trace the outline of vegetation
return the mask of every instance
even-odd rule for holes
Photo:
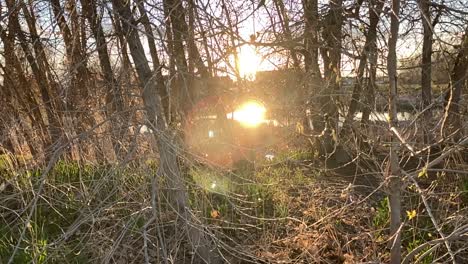
[[[232,1],[173,0],[50,0],[0,0],[0,263],[395,263],[468,263],[468,78],[468,4],[457,0],[416,0],[412,1],[350,0],[319,1],[313,0]]]

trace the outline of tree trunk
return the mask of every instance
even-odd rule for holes
[[[311,0],[307,1],[303,1],[306,21],[306,48],[308,51],[306,55],[311,57],[306,63],[306,67],[312,74],[312,78],[307,81],[316,87],[308,89],[311,97],[308,103],[316,108],[309,112],[316,114],[312,118],[313,130],[317,133],[321,133],[325,136],[320,137],[317,142],[320,147],[321,155],[327,155],[334,151],[335,143],[332,134],[337,132],[338,124],[338,110],[336,105],[337,99],[337,95],[340,89],[341,77],[341,55],[343,12],[342,0],[332,1],[330,3],[328,13],[321,23],[327,24],[321,28],[323,43],[320,47],[320,51],[324,67],[324,81],[316,77],[319,71],[318,66],[318,54],[315,50],[319,47],[318,42],[318,21],[317,0]]]
[[[7,69],[0,63],[0,67],[4,73],[4,86],[1,86],[0,96],[10,101],[1,102],[5,108],[0,110],[4,113],[10,113],[6,116],[12,116],[14,121],[21,124],[20,125],[25,138],[33,159],[40,163],[43,159],[42,153],[39,148],[38,143],[33,134],[33,129],[28,124],[32,126],[42,123],[42,120],[35,120],[35,115],[31,114],[31,112],[39,113],[39,109],[31,110],[31,108],[37,108],[38,104],[31,101],[28,97],[20,92],[24,89],[31,90],[29,85],[23,81],[24,76],[22,71],[15,73],[19,80],[18,83],[12,74],[12,71]],[[0,31],[2,36],[1,40],[4,40],[4,31],[0,26]],[[9,44],[5,44],[6,48],[6,51],[9,51]],[[16,57],[13,51],[9,56]],[[7,66],[13,68],[12,64]],[[29,90],[24,92],[28,94]],[[40,114],[37,118],[41,118]],[[39,125],[39,133],[41,128]],[[4,129],[7,129],[6,125]]]
[[[175,143],[167,124],[160,96],[155,92],[157,89],[157,82],[163,82],[163,80],[158,80],[153,77],[141,42],[138,33],[135,29],[137,25],[131,13],[129,6],[124,4],[119,0],[112,0],[114,9],[118,12],[122,22],[123,29],[126,34],[131,54],[134,61],[143,96],[143,100],[150,126],[158,132],[153,134],[155,135],[158,146],[160,157],[160,164],[159,173],[164,176],[169,186],[169,190],[175,190],[171,193],[172,197],[171,200],[182,219],[189,239],[194,251],[201,259],[207,263],[216,263],[220,262],[208,238],[204,235],[203,230],[199,229],[193,225],[195,220],[193,216],[189,211],[188,198],[178,164],[174,145]]]
[[[115,78],[113,72],[107,48],[107,42],[105,38],[100,18],[98,16],[96,9],[96,4],[95,0],[81,0],[82,7],[84,15],[88,21],[94,38],[96,42],[98,56],[102,73],[104,77],[105,83],[107,89],[106,98],[106,116],[111,119],[111,127],[112,133],[111,143],[116,156],[119,157],[123,156],[121,145],[121,140],[123,139],[124,129],[123,125],[127,118],[124,112],[124,104],[120,85]]]
[[[48,86],[47,79],[45,72],[41,69],[37,63],[38,61],[34,56],[27,44],[28,43],[19,23],[18,18],[15,11],[12,11],[10,17],[11,26],[9,34],[15,34],[17,35],[22,49],[25,54],[39,88],[40,93],[44,104],[47,115],[48,121],[48,130],[51,140],[50,145],[44,146],[50,151],[53,144],[58,142],[60,135],[59,129],[60,127],[58,119],[55,113],[55,109],[53,104],[52,99],[49,93],[50,90]],[[10,10],[16,10],[14,1],[10,0],[7,1],[7,5]],[[48,153],[46,153],[46,162],[49,157]]]
[[[194,39],[194,32],[191,32],[185,18],[186,11],[181,0],[165,0],[167,10],[171,25],[173,40],[173,55],[175,58],[175,63],[179,73],[178,83],[178,94],[180,97],[180,107],[185,117],[189,113],[193,105],[196,95],[196,91],[194,91],[193,81],[194,75],[189,66],[191,64],[196,67],[201,77],[205,79],[209,77],[208,70],[204,64],[195,42]],[[189,17],[193,17],[193,11],[194,5],[190,5],[189,1]],[[185,57],[185,53],[184,40],[187,46],[188,59]]]
[[[303,5],[305,20],[305,31],[304,33],[306,54],[305,55],[305,69],[308,74],[312,75],[312,79],[321,79],[321,73],[319,65],[319,54],[318,50],[319,46],[318,40],[319,28],[318,1],[316,0],[302,0]],[[314,91],[308,90],[309,93]],[[318,88],[316,87],[310,87],[313,88]]]
[[[140,20],[144,27],[147,40],[153,64],[153,70],[155,75],[158,80],[163,80],[162,70],[162,66],[160,62],[156,47],[154,34],[144,5],[144,1],[139,1],[137,4],[141,16]],[[170,123],[170,106],[169,95],[165,83],[161,81],[157,83],[157,89],[158,93],[161,98],[164,111],[166,115],[166,120]]]
[[[215,70],[214,69],[212,60],[211,55],[210,47],[209,47],[207,35],[201,22],[201,19],[198,11],[196,7],[194,7],[193,10],[194,14],[196,18],[197,22],[203,42],[203,46],[206,57],[207,65],[207,69],[208,73],[207,73],[210,77],[213,76]],[[195,5],[193,2],[193,6]],[[194,0],[189,0],[192,1]]]
[[[118,39],[118,42],[119,50],[122,56],[122,65],[123,67],[122,72],[126,73],[128,74],[125,74],[124,78],[130,77],[132,75],[127,72],[132,70],[130,60],[129,53],[128,55],[127,43],[124,37],[124,36],[121,23],[119,19],[114,17],[113,13],[109,9],[109,16],[111,21],[114,28],[114,31]]]
[[[70,26],[65,17],[65,10],[61,5],[60,0],[51,0],[50,2],[55,19],[59,27],[65,46],[68,71],[70,75],[70,84],[67,88],[67,95],[65,98],[65,108],[66,112],[64,120],[66,135],[73,138],[78,138],[77,141],[71,142],[71,146],[70,155],[72,159],[82,159],[82,144],[80,137],[77,137],[78,134],[82,134],[87,128],[92,126],[92,121],[84,113],[90,109],[82,109],[82,106],[86,104],[85,100],[89,98],[87,90],[89,85],[88,74],[86,66],[86,59],[81,49],[80,34],[80,28],[75,0],[70,0],[67,4],[68,15],[70,22]]]
[[[343,136],[345,135],[354,119],[354,115],[359,108],[359,103],[361,95],[363,84],[363,78],[369,56],[377,56],[374,54],[370,54],[371,51],[375,52],[374,47],[376,46],[377,34],[377,27],[384,2],[380,1],[370,0],[369,17],[370,22],[363,50],[361,55],[359,61],[358,69],[356,78],[349,107],[345,121],[343,125],[343,128],[340,134]]]
[[[5,60],[6,65],[4,67],[0,62],[0,67],[3,71],[4,87],[6,93],[5,98],[12,98],[12,100],[17,99],[17,103],[11,105],[13,113],[16,105],[18,107],[17,111],[25,111],[32,122],[32,125],[38,129],[38,134],[43,145],[43,147],[50,145],[50,135],[46,132],[47,126],[44,120],[47,120],[47,117],[43,117],[40,108],[41,104],[36,97],[34,91],[34,87],[27,80],[22,66],[14,50],[14,27],[10,27],[9,35],[0,25],[0,39],[4,42]],[[11,19],[12,23],[15,17],[12,14]]]
[[[287,41],[292,41],[292,36],[289,24],[289,17],[286,11],[283,0],[274,0],[274,3],[278,13],[278,17],[280,21],[281,26],[284,33]],[[292,47],[289,51],[293,61],[293,65],[295,70],[300,70],[300,62],[297,55],[296,51]]]
[[[421,72],[421,91],[422,101],[421,110],[423,110],[431,104],[432,98],[432,41],[433,37],[432,26],[430,11],[430,0],[420,0],[419,2],[421,13],[424,34],[423,39],[422,61]],[[423,124],[424,142],[428,144],[430,140],[429,137],[430,133],[427,131],[428,127],[428,123],[432,115],[430,109],[427,109],[423,115]]]
[[[22,9],[28,25],[30,35],[32,39],[34,51],[36,55],[36,58],[40,67],[46,74],[49,85],[49,93],[53,99],[53,103],[58,111],[63,108],[60,102],[61,100],[58,98],[60,93],[58,85],[54,78],[47,56],[44,46],[42,43],[36,27],[36,19],[33,7],[31,5],[29,11],[26,4],[23,1],[22,5]]]
[[[165,34],[164,39],[166,40],[166,44],[169,68],[169,73],[167,86],[168,88],[170,111],[167,115],[170,115],[170,122],[177,121],[178,112],[180,111],[180,104],[179,100],[180,96],[179,94],[181,89],[178,84],[175,80],[177,79],[176,72],[176,64],[174,52],[174,42],[173,31],[170,17],[171,9],[169,5],[168,1],[163,1],[164,20],[165,28]]]
[[[304,0],[302,1],[304,12],[305,25],[304,40],[305,48],[304,61],[306,76],[306,83],[304,91],[304,98],[308,98],[306,105],[306,107],[309,113],[305,113],[303,120],[304,133],[309,133],[313,131],[316,133],[320,133],[325,127],[319,115],[320,111],[318,100],[315,96],[321,87],[322,82],[323,83],[321,71],[319,65],[319,50],[318,52],[319,45],[318,41],[319,27],[318,2],[317,0]]]
[[[369,45],[368,58],[369,69],[368,70],[368,79],[366,83],[364,94],[363,102],[362,107],[363,105],[361,124],[364,127],[366,127],[371,113],[375,108],[375,92],[377,89],[376,79],[377,75],[378,57],[377,42],[375,41]],[[377,34],[377,32],[374,33]]]
[[[455,142],[462,136],[462,126],[460,108],[461,96],[468,72],[468,27],[467,27],[464,34],[461,45],[452,70],[448,93],[447,94],[445,100],[445,113],[443,123],[441,127],[441,134],[444,138],[452,136]]]
[[[184,35],[188,50],[188,62],[192,64],[196,67],[201,78],[205,79],[209,78],[209,74],[207,68],[204,63],[195,41],[195,11],[196,7],[193,0],[188,0],[188,26],[185,22],[184,28],[185,32]],[[179,8],[184,8],[181,4]],[[192,73],[191,71],[188,72]]]
[[[172,79],[176,74],[176,68],[175,70],[176,65],[174,51],[174,42],[173,31],[170,16],[171,11],[171,7],[169,5],[168,1],[163,1],[164,16],[165,28],[165,34],[167,50],[169,62],[169,78]]]
[[[377,47],[378,46],[374,45],[369,53],[369,65],[368,80],[367,80],[364,92],[364,96],[362,105],[363,105],[361,124],[362,127],[366,127],[368,123],[370,116],[371,112],[375,109],[375,92],[377,89],[376,78],[377,74],[377,60],[378,56],[377,51]]]
[[[321,92],[320,106],[323,114],[328,114],[332,128],[331,129],[337,130],[338,118],[338,110],[336,104],[341,85],[341,47],[342,43],[343,5],[343,0],[338,0],[336,1],[330,1],[329,10],[324,20],[325,26],[322,27],[322,37],[325,43],[320,48],[320,50],[324,64],[325,85],[323,87],[324,91]]]
[[[178,84],[176,86],[178,98],[174,99],[178,102],[177,112],[183,113],[183,118],[187,116],[193,104],[194,94],[192,88],[192,82],[193,76],[190,75],[188,71],[188,64],[185,55],[185,48],[183,43],[186,24],[185,25],[184,11],[181,0],[163,0],[167,5],[172,30],[173,42],[173,52],[172,56],[174,56],[178,75],[176,79]]]
[[[86,86],[87,76],[86,61],[81,49],[80,36],[80,29],[78,21],[78,17],[75,0],[73,0],[67,4],[69,10],[71,23],[71,30],[65,18],[65,12],[60,3],[60,0],[51,0],[52,9],[56,20],[62,34],[65,46],[69,69],[72,79],[72,97],[77,97],[68,101],[69,105],[74,105],[77,101],[73,101],[82,98],[78,98],[81,89],[83,99],[87,97]]]
[[[389,187],[390,224],[390,231],[392,238],[390,260],[390,264],[397,264],[401,263],[401,194],[401,175],[398,158],[399,148],[399,143],[397,137],[392,135],[389,160],[389,165],[386,177],[388,179]],[[398,124],[396,104],[397,96],[397,57],[396,50],[399,28],[400,0],[392,0],[391,20],[390,31],[390,37],[388,41],[388,49],[387,67],[389,82],[389,122],[391,127],[397,127]]]
[[[233,70],[234,70],[234,74],[237,80],[240,81],[242,80],[242,76],[240,75],[238,51],[236,41],[236,37],[234,33],[234,27],[238,25],[233,25],[231,18],[230,13],[227,7],[226,1],[225,0],[221,0],[221,6],[226,16],[229,34],[229,41],[232,48],[232,53],[234,61],[234,65]]]

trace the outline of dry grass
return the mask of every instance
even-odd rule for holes
[[[254,171],[249,167],[241,167],[234,172],[192,163],[185,174],[193,214],[200,220],[195,224],[214,240],[226,263],[384,263],[388,261],[388,208],[384,198],[385,184],[371,188],[355,185],[359,182],[339,177],[328,170],[313,167],[306,162],[314,154],[294,151],[279,153],[274,161],[257,161]],[[169,191],[162,181],[152,182],[158,166],[145,157],[122,166],[87,165],[59,162],[48,172],[44,170],[25,170],[11,162],[3,162],[0,202],[0,255],[1,263],[27,263],[144,263],[150,260],[155,263],[191,263],[194,257],[180,223],[180,217],[167,201]],[[445,172],[423,190],[445,235],[467,224],[467,186],[460,174]],[[404,211],[416,210],[416,216],[410,220],[406,215],[402,235],[405,254],[425,243],[438,238],[438,233],[433,226],[417,192],[410,184],[405,190]],[[421,260],[426,264],[436,260],[444,262],[450,260],[442,245]],[[465,244],[459,241],[466,239],[466,230],[462,238],[451,244],[459,260],[464,261],[468,256]],[[152,209],[152,196],[156,199],[156,210]],[[429,250],[429,246],[415,256],[420,256]],[[450,184],[443,180],[452,177]],[[352,175],[359,178],[364,175]]]

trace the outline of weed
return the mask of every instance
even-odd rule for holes
[[[373,218],[372,222],[374,227],[379,229],[383,228],[388,225],[389,219],[389,202],[388,197],[387,197],[380,201],[379,205],[376,209],[376,212],[374,217]]]
[[[411,241],[410,241],[407,246],[407,248],[406,246],[407,252],[411,252],[411,251],[419,246],[424,243],[425,243],[425,240],[421,239],[415,239]],[[433,255],[432,257],[430,253],[429,255],[425,256],[419,263],[427,264],[434,263],[433,260]],[[421,256],[428,250],[432,247],[428,246],[430,245],[426,246],[424,250],[421,251],[416,257],[416,259],[418,259],[420,255]]]

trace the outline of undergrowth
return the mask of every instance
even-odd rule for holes
[[[273,158],[244,164],[230,170],[223,170],[201,165],[191,166],[185,172],[190,207],[206,230],[217,239],[218,247],[228,261],[233,263],[258,262],[327,263],[388,262],[389,228],[388,199],[362,193],[351,183],[300,163],[315,156],[310,153],[298,151],[278,154]],[[177,226],[179,217],[167,201],[169,191],[162,180],[154,180],[157,174],[157,163],[146,161],[118,166],[104,165],[86,165],[61,161],[56,163],[50,171],[43,169],[21,169],[8,157],[0,157],[0,205],[0,263],[6,263],[15,252],[12,263],[98,263],[102,262],[129,263],[142,263],[147,255],[159,261],[169,252],[175,263],[190,263],[191,256],[181,231]],[[405,225],[402,231],[403,251],[408,252],[439,236],[417,194],[409,185],[404,198]],[[446,234],[465,222],[459,216],[467,213],[463,203],[458,203],[457,212],[452,208],[457,201],[466,201],[466,181],[461,181],[459,196],[453,196],[446,185],[431,185],[433,194],[427,197],[441,218],[443,214],[454,218],[441,228]],[[416,257],[421,257],[422,264],[435,262],[437,253],[424,255],[431,248],[427,246]],[[156,199],[156,208],[152,207],[152,199]]]

